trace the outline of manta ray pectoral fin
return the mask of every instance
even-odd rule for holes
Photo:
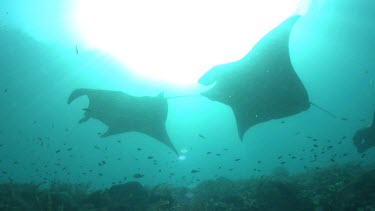
[[[107,131],[100,135],[101,138],[104,138],[112,135],[119,134],[120,132],[120,131],[115,129],[112,127],[108,127]]]
[[[85,89],[78,89],[74,90],[71,94],[68,99],[68,104],[69,104],[76,99],[84,95],[88,95],[87,94],[89,90]]]
[[[109,136],[112,134],[108,131],[107,131],[99,136],[101,137],[99,138],[104,138]]]
[[[79,122],[80,124],[85,122],[89,120],[91,118],[88,116],[84,116],[83,118],[79,120]]]
[[[180,155],[179,154],[177,150],[171,141],[167,133],[165,126],[156,125],[152,127],[141,128],[143,129],[138,131],[139,132],[144,133],[154,138],[162,143],[172,150],[176,155]]]

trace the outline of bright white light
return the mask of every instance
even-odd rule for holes
[[[191,0],[187,1],[165,0],[154,1],[150,0],[77,0],[75,15],[76,29],[89,48],[95,48],[107,52],[121,61],[131,70],[146,77],[171,83],[184,85],[195,83],[202,74],[214,65],[231,61],[241,58],[264,34],[297,10],[299,0],[282,1],[278,0],[239,0],[235,1],[227,0]]]
[[[179,157],[178,155],[178,160],[182,160],[181,161],[186,159],[186,156],[184,155],[180,155]]]

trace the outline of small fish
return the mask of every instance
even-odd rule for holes
[[[260,161],[257,161],[258,164],[262,162],[263,161],[258,160]]]
[[[75,51],[78,56],[79,53],[77,44],[75,47]]]
[[[238,158],[233,161],[237,161],[235,162],[242,160],[239,158]]]
[[[330,160],[331,162],[335,162],[335,161],[332,157]]]
[[[285,164],[287,162],[284,161],[279,164]]]
[[[143,149],[141,148],[137,148],[138,151],[141,151]]]
[[[320,147],[316,144],[312,145],[315,147]]]
[[[61,152],[61,150],[56,150],[55,153],[57,153]]]
[[[153,159],[155,157],[151,156],[148,156],[147,159]]]
[[[207,138],[203,135],[201,134],[200,134],[197,135],[203,139]]]
[[[221,154],[219,153],[217,153],[216,156],[221,156]]]
[[[133,175],[133,179],[134,178],[138,179],[143,177],[145,176],[139,173],[137,173]]]
[[[343,140],[347,138],[346,136],[343,136],[342,139]]]
[[[344,157],[348,155],[348,153],[344,153],[342,156]]]
[[[4,90],[4,93],[7,93],[8,89],[6,87]]]
[[[361,158],[363,158],[367,155],[365,154],[363,154],[362,153]]]
[[[208,155],[212,153],[210,152],[205,153]]]
[[[281,159],[282,157],[282,155],[280,155],[280,157],[279,155],[277,159]]]
[[[74,148],[69,148],[66,150],[70,151]]]
[[[281,121],[281,124],[284,124],[285,122],[286,121]]]
[[[343,117],[340,119],[344,121],[349,120],[347,118]]]
[[[197,173],[201,171],[197,170],[193,170],[195,169],[191,170],[191,173]]]

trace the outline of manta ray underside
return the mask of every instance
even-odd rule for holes
[[[97,119],[108,126],[108,130],[100,136],[105,137],[127,132],[139,132],[148,135],[161,142],[178,154],[167,133],[165,125],[168,111],[168,106],[166,98],[161,94],[155,97],[151,97],[147,96],[143,97],[135,97],[119,91],[113,91],[90,89],[76,89],[71,94],[68,100],[68,104],[80,97],[86,95],[89,99],[89,107],[82,110],[85,110],[84,117],[78,122],[81,123],[85,122],[91,118]]]
[[[299,113],[308,109],[310,105],[308,95],[304,86],[294,70],[290,60],[289,49],[289,40],[290,32],[295,22],[298,20],[299,16],[292,16],[283,22],[263,37],[246,56],[237,61],[226,64],[215,66],[203,75],[199,80],[200,84],[207,85],[216,84],[210,89],[200,94],[211,100],[220,102],[231,107],[235,116],[240,139],[242,140],[245,133],[249,128],[257,124],[274,119],[286,117]]]

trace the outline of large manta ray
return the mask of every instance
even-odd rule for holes
[[[375,112],[374,112],[373,117],[373,121],[372,123],[369,127],[361,129],[356,132],[353,137],[353,142],[359,153],[362,153],[368,150],[369,148],[374,147],[375,147]]]
[[[203,75],[199,80],[199,84],[208,85],[215,84],[212,88],[201,94],[211,100],[223,103],[231,107],[234,113],[241,141],[245,133],[249,128],[255,125],[269,120],[281,118],[293,115],[308,109],[310,104],[307,92],[304,86],[294,70],[290,60],[289,49],[289,40],[290,32],[295,22],[298,20],[299,16],[292,16],[283,22],[263,37],[253,48],[249,53],[240,60],[226,64],[215,66]]]
[[[178,154],[177,150],[172,143],[166,131],[165,124],[168,111],[168,106],[166,98],[161,94],[155,97],[143,96],[145,97],[135,97],[119,91],[113,91],[90,89],[76,89],[71,94],[68,100],[68,104],[80,97],[86,95],[89,99],[89,107],[84,109],[85,111],[84,116],[78,123],[82,123],[92,118],[99,120],[108,126],[108,130],[100,136],[105,137],[122,133],[135,131],[145,134],[154,138],[161,142]]]

